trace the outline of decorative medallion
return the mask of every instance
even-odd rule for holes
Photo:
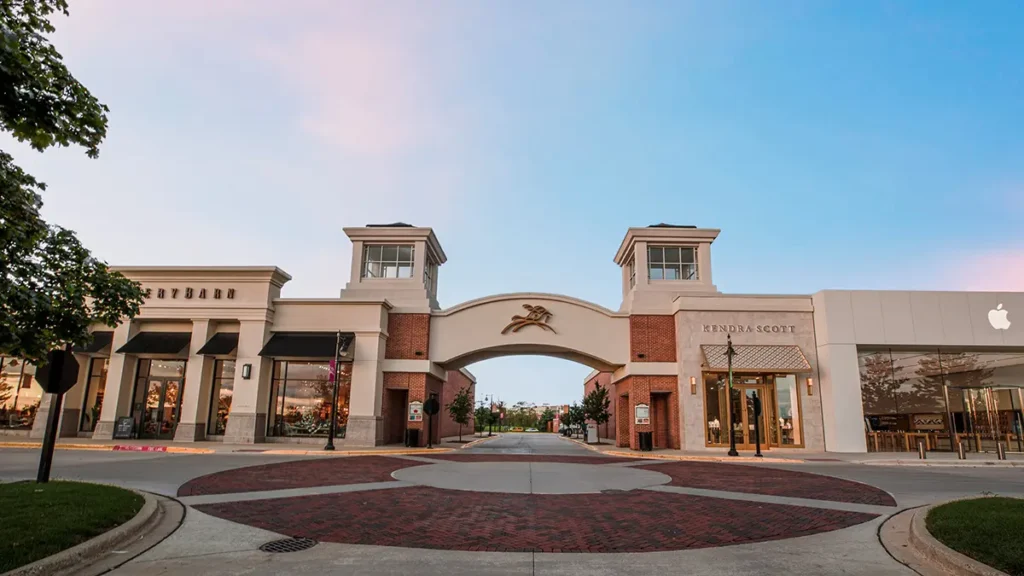
[[[510,332],[517,332],[527,326],[533,325],[538,326],[553,333],[557,333],[547,322],[552,318],[553,314],[542,306],[535,306],[525,303],[522,307],[530,312],[525,316],[513,315],[509,324],[502,330],[501,334],[506,334]]]

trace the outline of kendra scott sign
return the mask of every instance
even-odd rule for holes
[[[795,325],[773,325],[767,324],[763,325],[759,324],[754,325],[734,324],[703,324],[702,331],[706,333],[795,333]]]

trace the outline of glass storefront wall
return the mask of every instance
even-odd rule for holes
[[[268,436],[304,437],[327,436],[330,423],[330,412],[333,388],[330,378],[330,363],[314,361],[274,361],[270,408],[271,416],[268,422]],[[347,426],[351,385],[351,363],[342,363],[340,367],[337,411],[336,434],[337,438],[344,438]]]
[[[1022,402],[1024,395],[1024,352],[977,352],[944,349],[925,350],[859,349],[862,400],[868,451],[915,451],[920,441],[930,450],[953,450],[960,441],[968,451],[996,451],[996,443],[1003,442],[1010,451],[1024,451]]]
[[[90,358],[89,363],[89,373],[86,384],[79,431],[90,432],[94,431],[100,417],[104,395],[109,360],[105,358]]]
[[[211,408],[208,429],[208,435],[224,435],[233,397],[233,386],[235,370],[235,360],[216,360],[214,368],[212,387]]]
[[[762,402],[762,415],[760,435],[762,447],[803,447],[801,411],[796,374],[734,374],[732,394],[728,394],[728,373],[704,373],[706,445],[710,447],[729,446],[729,435],[730,409],[732,413],[733,431],[739,449],[753,449],[756,442],[754,400],[755,394]]]
[[[0,357],[0,429],[31,430],[39,407],[43,392],[41,387],[34,379],[35,367],[17,358]]]

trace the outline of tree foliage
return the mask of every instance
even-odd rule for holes
[[[70,230],[48,224],[39,216],[45,185],[15,165],[12,155],[0,150],[0,327],[0,354],[41,361],[49,350],[68,344],[84,345],[89,342],[88,326],[98,322],[112,327],[137,314],[144,299],[141,287],[93,257]],[[0,0],[0,127],[39,152],[53,146],[84,146],[87,156],[96,158],[107,127],[106,108],[69,73],[60,55],[45,36],[55,30],[49,18],[68,12],[66,0]]]
[[[539,427],[542,431],[546,430],[549,423],[555,420],[557,414],[549,407],[544,410],[540,418],[539,423]]]
[[[473,409],[473,402],[469,395],[469,387],[464,387],[456,393],[451,402],[446,407],[452,420],[459,424],[459,442],[462,442],[462,427],[469,424],[469,419]]]
[[[488,407],[484,406],[478,406],[474,412],[474,418],[475,430],[479,432],[483,431],[490,422],[491,417],[491,413]]]
[[[574,428],[575,432],[578,434],[582,431],[586,421],[584,407],[574,402],[569,408],[568,417],[569,426]]]
[[[606,424],[610,417],[610,410],[611,400],[608,393],[608,389],[596,383],[594,390],[584,396],[583,402],[584,420],[594,421],[597,425]]]

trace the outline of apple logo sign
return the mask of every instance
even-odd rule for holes
[[[1008,310],[1003,309],[1003,304],[999,303],[997,308],[989,311],[988,316],[988,320],[993,328],[999,330],[1005,330],[1009,329],[1011,322],[1007,319]]]

